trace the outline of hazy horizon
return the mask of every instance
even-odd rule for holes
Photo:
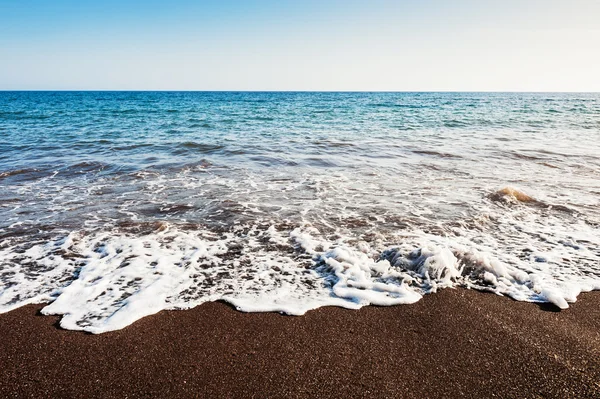
[[[298,2],[268,0],[204,2],[179,1],[168,5],[156,1],[94,2],[24,0],[18,4],[0,1],[0,49],[4,61],[0,66],[0,91],[198,91],[423,92],[600,92],[600,80],[598,76],[600,31],[595,18],[600,12],[600,3],[589,0],[564,1],[558,0],[493,1],[484,3],[464,0],[450,4],[437,0],[427,0],[416,5],[406,1],[377,0],[369,2],[331,0]]]
[[[486,94],[585,94],[600,94],[600,91],[520,91],[516,90],[512,91],[486,91],[482,90],[478,91],[454,90],[366,90],[192,90],[178,89],[172,90],[166,89],[162,90],[146,89],[44,89],[0,89],[0,92],[123,92],[140,93],[151,92],[174,93],[276,93],[396,93],[400,94],[421,93],[439,93],[443,94],[462,93],[466,94],[471,93],[475,94],[479,93]]]

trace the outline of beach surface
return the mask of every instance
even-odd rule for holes
[[[300,317],[286,316],[275,313],[242,313],[223,303],[207,303],[186,311],[166,311],[144,318],[122,330],[96,335],[59,329],[57,317],[38,315],[42,305],[31,305],[0,315],[0,397],[382,397],[600,397],[600,292],[583,293],[570,308],[559,312],[552,306],[513,301],[505,297],[463,289],[445,289],[412,305],[385,307],[366,307],[357,311],[333,307],[320,308]]]

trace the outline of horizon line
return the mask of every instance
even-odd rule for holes
[[[204,93],[492,93],[553,94],[572,94],[576,93],[587,94],[600,94],[600,91],[560,91],[546,90],[538,91],[516,90],[209,90],[161,89],[0,89],[0,92],[141,92],[159,92]]]

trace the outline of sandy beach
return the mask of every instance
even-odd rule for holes
[[[164,2],[36,0],[3,2],[0,8],[0,275],[0,398],[320,398],[600,398],[600,51],[600,1],[303,1],[249,0]]]
[[[368,307],[355,311],[332,307],[315,310],[302,317],[283,316],[275,313],[241,313],[223,303],[208,303],[186,311],[165,311],[143,319],[122,330],[98,335],[57,329],[57,318],[39,315],[40,305],[27,306],[0,316],[0,397],[493,397],[600,397],[600,292],[584,293],[570,309],[557,312],[552,306],[518,302],[496,295],[461,289],[449,289],[426,297],[414,305],[387,307]]]

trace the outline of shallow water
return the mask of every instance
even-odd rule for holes
[[[444,287],[463,286],[492,291],[525,301],[548,301],[564,308],[581,292],[600,288],[600,94],[364,93],[254,93],[0,92],[0,313],[29,303],[50,302],[43,312],[63,315],[61,326],[97,333],[122,328],[143,316],[165,309],[189,308],[206,301],[223,299],[246,311],[277,311],[296,315],[326,304],[355,308],[370,304],[387,305],[409,303]]]

